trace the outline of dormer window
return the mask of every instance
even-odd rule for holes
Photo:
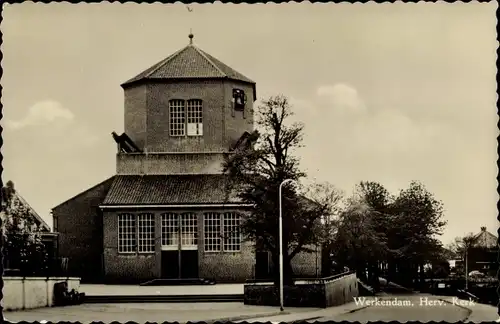
[[[202,100],[196,99],[191,99],[186,101],[177,99],[169,101],[170,123],[170,136],[180,137],[181,136],[203,136],[203,107]],[[187,108],[187,118],[186,115],[186,106]]]
[[[247,99],[244,91],[240,89],[233,89],[233,96],[232,100],[234,104],[234,110],[241,111],[243,111],[245,108],[246,101]]]

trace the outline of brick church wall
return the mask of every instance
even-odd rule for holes
[[[58,241],[59,251],[59,256],[69,258],[68,267],[70,277],[71,276],[81,277],[83,282],[87,281],[91,281],[95,282],[101,280],[102,274],[102,236],[103,238],[101,213],[99,206],[110,188],[113,178],[111,178],[87,190],[73,198],[52,209],[52,213],[54,220],[54,231],[59,233]]]

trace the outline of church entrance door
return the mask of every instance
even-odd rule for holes
[[[193,213],[184,213],[180,214],[172,213],[162,214],[162,252],[161,257],[162,277],[170,279],[182,278],[183,279],[191,279],[198,278],[198,271],[199,267],[198,258],[198,246],[197,242],[198,224],[197,214]]]

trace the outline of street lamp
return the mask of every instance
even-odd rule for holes
[[[292,179],[286,179],[281,182],[279,189],[279,264],[280,286],[280,311],[284,311],[284,305],[283,284],[283,236],[282,213],[282,188],[284,184],[293,182],[296,183],[296,181]]]

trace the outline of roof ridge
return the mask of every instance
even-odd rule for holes
[[[24,198],[18,191],[17,189],[14,194],[16,195],[16,196],[20,201],[31,213],[41,224],[43,226],[49,231],[51,231],[51,229],[47,222],[45,222],[45,221]]]
[[[190,45],[201,55],[215,68],[224,76],[227,77],[229,76],[221,70],[204,52],[200,49],[197,47],[193,45]]]
[[[160,61],[160,64],[153,69],[144,76],[144,78],[148,78],[154,73],[164,66],[174,58],[179,55],[182,51],[186,50],[190,45],[188,45],[183,48],[172,54],[166,58],[162,61]]]

